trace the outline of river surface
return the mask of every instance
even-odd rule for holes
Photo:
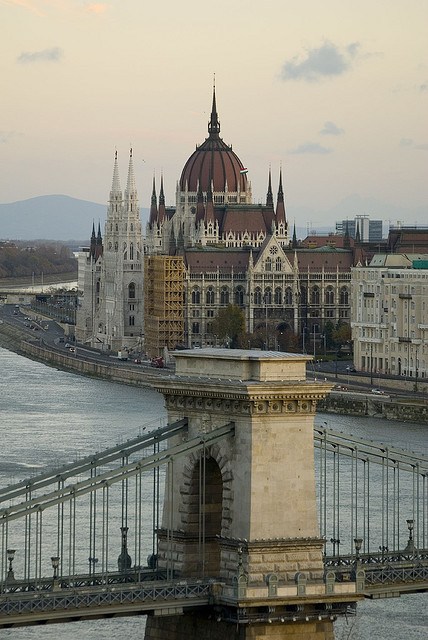
[[[166,414],[163,398],[156,392],[83,377],[43,365],[0,348],[0,487],[16,482],[46,467],[66,463],[135,436],[146,425],[159,426],[165,422]],[[379,601],[368,601],[358,605],[356,616],[336,623],[336,640],[412,640],[428,638],[428,599],[426,593]],[[145,616],[143,616],[13,629],[0,631],[0,638],[6,640],[41,640],[49,639],[74,640],[76,636],[89,640],[144,639]],[[327,422],[329,427],[351,433],[355,436],[425,453],[428,449],[428,429],[426,425],[392,422],[384,420],[318,414],[316,424]]]

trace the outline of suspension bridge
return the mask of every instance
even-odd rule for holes
[[[176,374],[159,380],[157,387],[165,396],[169,424],[155,428],[148,424],[137,437],[67,465],[48,470],[0,491],[1,556],[0,563],[0,628],[127,615],[148,615],[146,637],[173,637],[171,628],[189,629],[190,618],[195,636],[211,638],[211,627],[224,628],[223,637],[232,637],[238,627],[249,637],[254,628],[268,637],[274,627],[287,624],[313,638],[323,638],[337,616],[354,611],[361,598],[394,597],[428,590],[428,456],[359,439],[313,424],[317,401],[329,391],[329,384],[305,381],[306,356],[261,352],[212,349],[178,354]]]

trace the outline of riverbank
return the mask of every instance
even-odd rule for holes
[[[5,322],[0,325],[0,346],[29,358],[66,371],[128,385],[150,388],[165,372],[161,370],[148,371],[147,369],[131,367],[114,362],[104,363],[96,362],[68,352],[57,351],[44,344],[42,340],[28,340],[28,335],[22,330]],[[350,389],[346,391],[334,390],[323,400],[317,404],[320,412],[354,416],[366,416],[404,422],[428,424],[428,404],[426,399],[410,395],[400,395],[400,391],[411,390],[410,382],[400,380],[393,391],[393,381],[388,381],[390,392],[381,396]],[[328,376],[332,382],[345,384],[346,375],[332,379]]]

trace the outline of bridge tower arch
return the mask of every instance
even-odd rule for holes
[[[170,461],[167,472],[162,529],[159,534],[159,565],[172,568],[181,577],[221,578],[225,587],[206,613],[178,615],[167,618],[149,616],[146,631],[146,640],[216,639],[280,637],[277,626],[287,627],[287,637],[302,637],[319,640],[333,637],[330,602],[341,600],[344,607],[358,598],[348,595],[339,598],[326,595],[323,559],[324,540],[319,535],[315,482],[313,428],[316,405],[332,387],[327,383],[306,381],[306,364],[310,356],[251,350],[200,349],[176,352],[176,375],[162,378],[156,386],[165,398],[169,421],[187,419],[189,441],[197,436],[203,444],[205,434],[221,434],[228,425],[230,429],[212,445]],[[294,606],[293,624],[287,624]],[[180,435],[170,445],[178,445]],[[310,605],[305,604],[308,593]]]

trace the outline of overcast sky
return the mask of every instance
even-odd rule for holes
[[[105,204],[111,184],[114,153],[117,148],[122,182],[125,186],[129,147],[133,147],[140,206],[149,207],[152,179],[163,171],[167,205],[175,203],[175,184],[188,157],[207,135],[214,73],[222,138],[232,146],[248,170],[255,201],[265,200],[269,165],[276,192],[279,168],[282,164],[289,218],[307,208],[314,224],[327,223],[324,213],[352,196],[359,196],[363,208],[377,201],[385,204],[406,223],[428,223],[428,37],[428,4],[427,0],[218,0],[214,3],[201,0],[111,0],[103,3],[80,0],[0,0],[0,66],[2,83],[0,105],[0,203],[6,203],[41,195],[61,194]],[[427,218],[415,220],[415,212],[424,210]],[[355,210],[379,218],[378,211]]]

